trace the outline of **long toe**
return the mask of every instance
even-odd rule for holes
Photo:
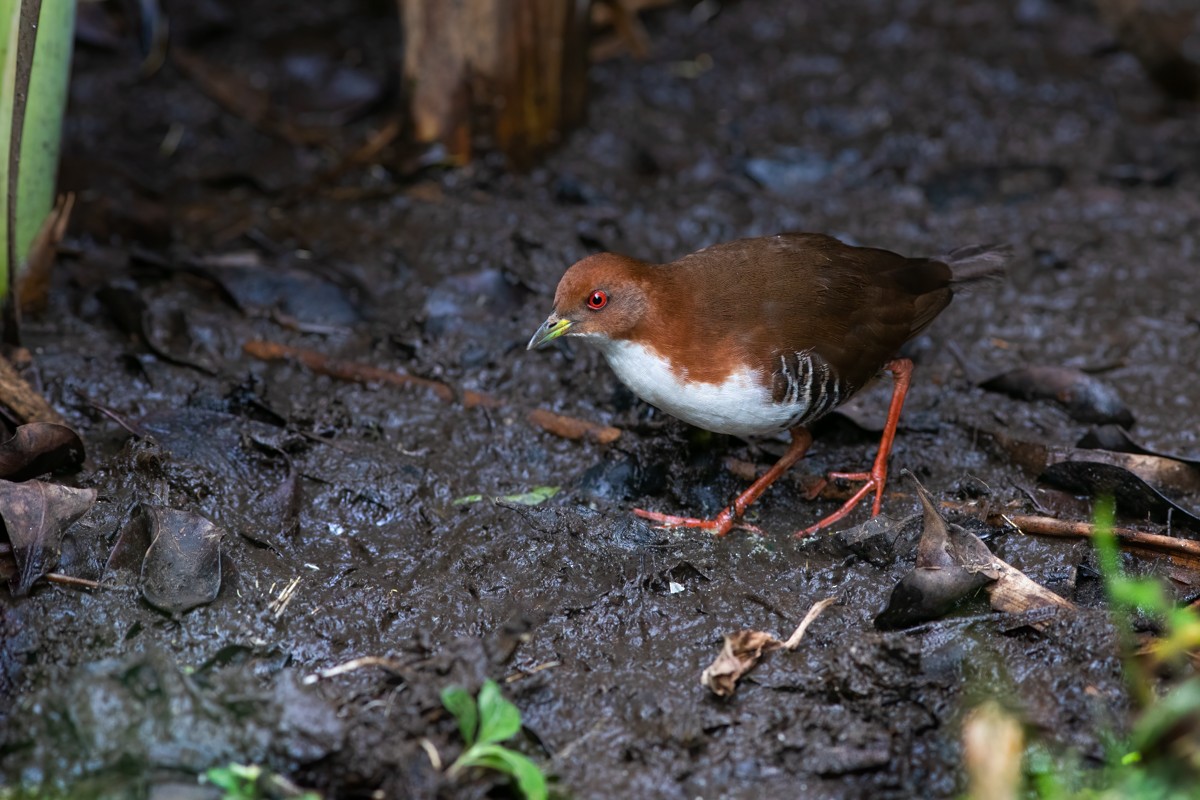
[[[668,529],[677,527],[700,528],[710,530],[718,537],[724,536],[732,530],[734,526],[734,520],[727,510],[713,519],[706,519],[676,516],[635,508],[632,512],[637,516],[657,523],[659,527]]]
[[[873,509],[873,516],[879,513],[878,509],[881,501],[882,485],[875,477],[867,476],[865,482],[837,511],[809,527],[795,534],[798,539],[810,536],[847,517],[869,492],[873,489],[877,492]]]

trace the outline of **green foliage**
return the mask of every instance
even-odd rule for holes
[[[1157,579],[1129,577],[1122,571],[1119,546],[1113,531],[1113,503],[1100,502],[1095,515],[1095,545],[1131,691],[1143,710],[1128,737],[1110,742],[1107,764],[1100,770],[1087,772],[1076,759],[1055,758],[1043,747],[1034,744],[1025,753],[1030,795],[1045,800],[1179,800],[1200,796],[1196,781],[1200,773],[1200,749],[1195,747],[1195,727],[1200,721],[1200,678],[1191,677],[1159,696],[1153,674],[1160,666],[1176,664],[1200,647],[1200,614],[1191,608],[1176,606]],[[1165,634],[1148,652],[1138,653],[1131,620],[1140,613],[1160,620]]]
[[[53,206],[59,148],[73,45],[76,2],[43,1],[36,25],[23,30],[35,32],[36,41],[31,64],[19,64],[21,0],[5,0],[0,11],[0,295],[6,290],[8,269],[14,269],[26,258],[31,243]],[[17,181],[15,230],[8,231],[9,152],[16,122],[14,115],[17,98],[14,94],[15,77],[21,69],[29,69],[29,83],[24,110]],[[7,241],[10,235],[15,236],[17,265],[8,265]]]
[[[467,748],[450,767],[448,774],[454,776],[471,767],[489,768],[504,773],[515,781],[519,790],[527,800],[546,800],[548,793],[545,777],[537,765],[528,758],[499,744],[518,734],[521,726],[520,713],[516,707],[502,696],[499,686],[493,680],[487,680],[480,690],[477,701],[463,688],[452,685],[443,690],[441,696],[444,706],[456,719]]]
[[[527,492],[517,493],[498,497],[494,499],[514,504],[533,506],[538,505],[553,497],[560,491],[560,487],[554,486],[537,486]],[[452,500],[452,505],[468,505],[481,502],[486,498],[481,494],[471,494]]]
[[[203,780],[224,791],[223,800],[274,800],[274,798],[288,798],[292,800],[322,800],[316,792],[299,790],[284,779],[265,770],[260,766],[231,763],[224,766],[210,768],[205,774]]]

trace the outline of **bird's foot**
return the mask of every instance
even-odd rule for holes
[[[864,481],[863,485],[835,512],[809,527],[794,534],[798,539],[813,535],[846,517],[871,490],[876,491],[872,511],[872,518],[880,513],[883,487],[886,483],[886,463],[881,465],[877,463],[870,473],[829,473],[828,480]]]
[[[636,508],[632,512],[637,516],[658,523],[657,527],[667,529],[681,527],[710,529],[716,537],[723,537],[735,528],[759,534],[764,532],[757,527],[744,522],[733,514],[729,507],[724,510],[713,519],[702,519],[669,515]]]

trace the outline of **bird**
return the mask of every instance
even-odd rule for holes
[[[664,526],[705,528],[722,537],[739,526],[748,507],[806,453],[813,440],[808,426],[853,397],[885,370],[893,375],[893,392],[877,455],[869,471],[829,473],[828,478],[862,483],[840,509],[795,535],[808,536],[845,518],[873,490],[872,517],[880,513],[892,444],[913,370],[912,360],[899,356],[900,347],[927,328],[963,286],[1002,277],[1012,250],[1006,246],[973,246],[956,249],[941,257],[911,258],[883,249],[850,245],[826,234],[794,232],[718,243],[663,265],[608,252],[591,255],[569,266],[557,286],[552,312],[531,337],[527,350],[537,349],[568,336],[596,346],[621,382],[642,400],[698,428],[745,438],[791,433],[791,442],[784,456],[711,520],[635,509],[633,513]]]

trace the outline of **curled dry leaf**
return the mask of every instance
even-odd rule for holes
[[[18,427],[11,438],[0,444],[0,477],[17,482],[62,469],[76,467],[82,464],[85,456],[83,444],[76,432],[67,426],[49,422],[32,422]]]
[[[917,549],[917,560],[913,571],[903,578],[893,592],[887,607],[875,620],[876,627],[883,629],[905,627],[942,616],[953,608],[956,603],[982,587],[986,587],[992,607],[997,611],[1019,613],[1048,608],[1075,609],[1074,605],[1028,578],[1024,573],[995,556],[977,536],[959,526],[947,523],[937,509],[928,493],[912,474],[905,472],[916,487],[923,509],[925,527]]]
[[[722,652],[712,664],[702,672],[701,683],[719,697],[728,697],[733,693],[740,678],[756,666],[764,654],[781,648],[783,643],[770,633],[753,630],[741,630],[725,636]]]
[[[217,597],[221,583],[220,543],[224,532],[210,521],[190,512],[158,507],[143,506],[149,525],[151,541],[142,564],[140,581],[142,594],[149,603],[173,616],[179,615],[197,606],[209,603]]]
[[[13,594],[19,596],[26,594],[34,582],[55,568],[61,551],[61,541],[66,531],[95,504],[96,489],[82,489],[35,481],[20,483],[0,480],[0,516],[3,520],[17,569],[17,573],[8,580]]]
[[[1168,453],[1154,450],[1133,437],[1123,428],[1117,425],[1104,425],[1092,428],[1077,443],[1077,447],[1082,448],[1160,457],[1161,458],[1185,463],[1194,468],[1200,468],[1200,453]]]
[[[1010,371],[984,381],[979,385],[985,389],[1004,393],[1023,399],[1049,399],[1060,403],[1072,418],[1081,422],[1103,424],[1112,422],[1129,428],[1135,419],[1113,386],[1077,369],[1053,366],[1033,366]]]
[[[791,650],[798,646],[810,624],[827,608],[836,601],[836,597],[830,597],[814,604],[789,639],[785,642],[766,632],[753,630],[741,630],[725,636],[722,652],[701,674],[701,683],[719,697],[727,697],[733,694],[740,679],[757,665],[765,654],[780,649]]]
[[[1200,471],[1185,461],[1146,452],[1117,452],[1106,449],[1091,449],[1049,446],[1041,443],[1013,438],[1001,432],[979,429],[982,434],[1021,467],[1052,482],[1057,482],[1060,472],[1071,485],[1058,484],[1066,488],[1077,491],[1089,491],[1081,481],[1072,476],[1088,472],[1086,467],[1067,466],[1054,471],[1050,468],[1067,463],[1086,463],[1105,464],[1130,473],[1155,488],[1187,494],[1200,492]],[[1085,437],[1086,442],[1100,443],[1098,439]],[[1118,475],[1112,470],[1103,470],[1105,474]]]
[[[1091,461],[1067,461],[1050,465],[1040,476],[1041,480],[1068,490],[1094,496],[1108,495],[1114,498],[1118,512],[1131,517],[1167,524],[1195,533],[1200,533],[1200,516],[1174,502],[1128,469],[1110,464]]]
[[[902,578],[893,591],[886,608],[875,619],[876,627],[882,629],[902,628],[944,616],[960,601],[972,595],[999,576],[993,555],[979,538],[960,526],[948,524],[938,511],[924,488],[911,473],[906,473],[916,488],[923,510],[923,531],[918,543],[915,568]]]
[[[155,356],[165,362],[194,369],[206,374],[215,374],[216,355],[206,351],[209,347],[206,336],[193,333],[193,324],[186,310],[177,308],[163,309],[149,306],[137,288],[121,282],[114,282],[98,290],[97,297],[109,312],[113,321],[122,332],[139,343]],[[188,353],[187,357],[178,354],[182,352]]]

